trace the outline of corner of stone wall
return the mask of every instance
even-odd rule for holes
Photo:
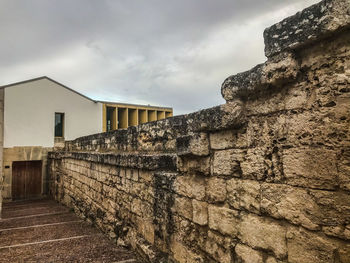
[[[289,17],[278,23],[264,30],[265,54],[268,59],[265,63],[258,65],[251,70],[230,76],[223,82],[221,90],[223,96],[226,101],[230,101],[240,99],[256,98],[264,94],[272,94],[290,83],[294,83],[298,81],[298,77],[301,73],[301,61],[299,55],[299,51],[325,40],[350,29],[350,4],[349,0],[324,0],[319,3],[307,8],[293,16]]]

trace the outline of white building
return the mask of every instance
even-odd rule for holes
[[[0,161],[3,181],[2,194],[3,199],[25,199],[39,197],[47,192],[47,183],[46,171],[47,153],[52,150],[54,146],[60,146],[66,140],[72,140],[79,137],[114,129],[122,128],[171,116],[172,108],[165,108],[128,104],[95,101],[47,77],[38,78],[11,84],[0,87],[0,157]]]
[[[101,104],[47,77],[39,78],[12,84],[1,87],[1,91],[3,130],[3,173],[4,177],[2,198],[9,199],[20,199],[38,196],[46,192],[46,160],[47,152],[53,149],[55,143],[71,140],[81,136],[102,132],[102,109]]]

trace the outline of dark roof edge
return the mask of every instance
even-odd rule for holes
[[[104,101],[99,100],[95,101],[98,102],[106,104],[115,104],[128,106],[143,107],[148,108],[163,109],[167,109],[172,110],[174,109],[170,107],[158,106],[146,105],[138,104],[134,104],[118,102]]]
[[[63,84],[56,81],[46,76],[42,76],[42,77],[35,78],[23,81],[13,83],[1,86],[0,87],[1,88],[5,88],[18,85],[27,83],[44,79],[46,79],[71,91],[91,101],[96,103],[97,101],[92,99],[87,96],[80,93],[79,92],[68,87]]]

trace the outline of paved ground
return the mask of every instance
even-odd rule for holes
[[[2,219],[0,219],[0,262],[97,262],[136,263],[135,257],[133,253],[125,249],[118,247],[104,236],[96,229],[87,223],[81,220],[66,208],[51,200],[36,200],[34,201],[22,201],[3,204],[3,208]]]

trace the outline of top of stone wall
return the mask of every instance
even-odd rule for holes
[[[137,126],[132,126],[127,129],[123,129],[81,137],[71,141],[66,141],[64,149],[67,151],[89,151],[112,152],[122,152],[126,151],[133,152],[173,152],[177,151],[176,140],[181,137],[211,131],[239,128],[245,123],[245,113],[240,102],[231,102],[219,106],[184,115],[176,116],[157,121],[145,123]]]
[[[349,26],[350,24],[350,0],[324,0],[317,4],[311,6],[298,13],[293,16],[289,17],[278,23],[266,29],[264,33],[265,47],[265,54],[268,58],[284,51],[299,48],[304,45],[328,36],[334,32]]]
[[[350,27],[350,0],[324,0],[319,3],[309,7],[293,16],[289,17],[278,23],[266,29],[264,33],[265,45],[265,53],[268,59],[265,63],[258,65],[251,70],[233,75],[229,77],[223,82],[221,90],[222,95],[226,101],[233,101],[237,99],[247,99],[256,97],[262,91],[276,90],[284,85],[296,81],[300,72],[300,62],[297,57],[295,51],[317,42],[331,36],[349,29]]]

